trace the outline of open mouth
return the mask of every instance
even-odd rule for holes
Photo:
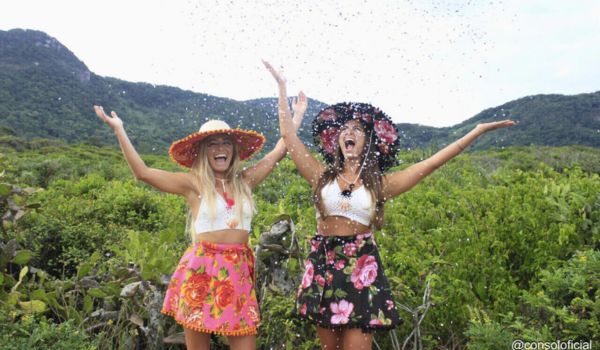
[[[225,155],[219,154],[214,157],[215,162],[219,165],[223,165],[227,164],[227,156]]]
[[[344,148],[346,152],[350,152],[354,150],[355,146],[355,141],[349,139],[344,141]]]

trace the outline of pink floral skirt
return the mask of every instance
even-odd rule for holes
[[[256,335],[260,320],[259,310],[255,291],[254,270],[254,259],[253,252],[247,244],[220,244],[201,241],[190,246],[185,252],[172,276],[165,298],[161,312],[171,316],[182,326],[199,332],[211,333],[229,336]]]

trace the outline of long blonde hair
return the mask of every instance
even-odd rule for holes
[[[214,220],[216,213],[215,204],[218,194],[215,185],[215,180],[214,172],[209,163],[207,153],[207,138],[197,144],[198,154],[192,166],[190,171],[193,176],[194,184],[200,195],[200,201],[206,201],[209,211],[208,215],[210,220]],[[256,212],[255,205],[252,196],[251,190],[247,183],[242,179],[241,164],[238,154],[236,141],[232,140],[233,148],[232,160],[230,165],[225,174],[226,182],[231,183],[233,198],[236,204],[235,209],[236,216],[241,226],[243,223],[244,203],[248,203],[253,213]],[[196,243],[195,225],[193,223],[192,212],[188,210],[186,225],[186,230],[190,235],[192,242]]]

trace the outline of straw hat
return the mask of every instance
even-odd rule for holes
[[[197,157],[197,143],[212,135],[228,135],[232,136],[237,146],[239,157],[241,161],[249,158],[254,154],[262,149],[266,138],[261,134],[251,130],[233,129],[225,122],[218,120],[209,120],[202,125],[198,132],[189,135],[182,139],[173,142],[169,150],[169,154],[172,160],[185,167],[190,168]]]

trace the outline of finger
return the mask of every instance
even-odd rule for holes
[[[503,127],[515,125],[515,122],[511,120],[505,120],[498,122],[495,124],[499,127]]]
[[[264,60],[262,61],[265,66],[271,73],[275,75],[277,73],[273,66],[268,62]]]
[[[263,60],[263,63],[264,65],[273,76],[277,75],[276,74],[275,70],[270,63],[267,62]]]
[[[102,117],[99,106],[94,105],[93,108],[96,115],[101,118]]]
[[[271,74],[277,82],[282,83],[284,79],[282,78],[281,73],[276,70],[271,66],[272,67],[267,67]]]
[[[107,120],[107,117],[104,111],[102,106],[94,106],[97,116],[104,120]]]
[[[299,92],[299,97],[301,102],[305,102],[307,99],[305,93],[302,91]]]

